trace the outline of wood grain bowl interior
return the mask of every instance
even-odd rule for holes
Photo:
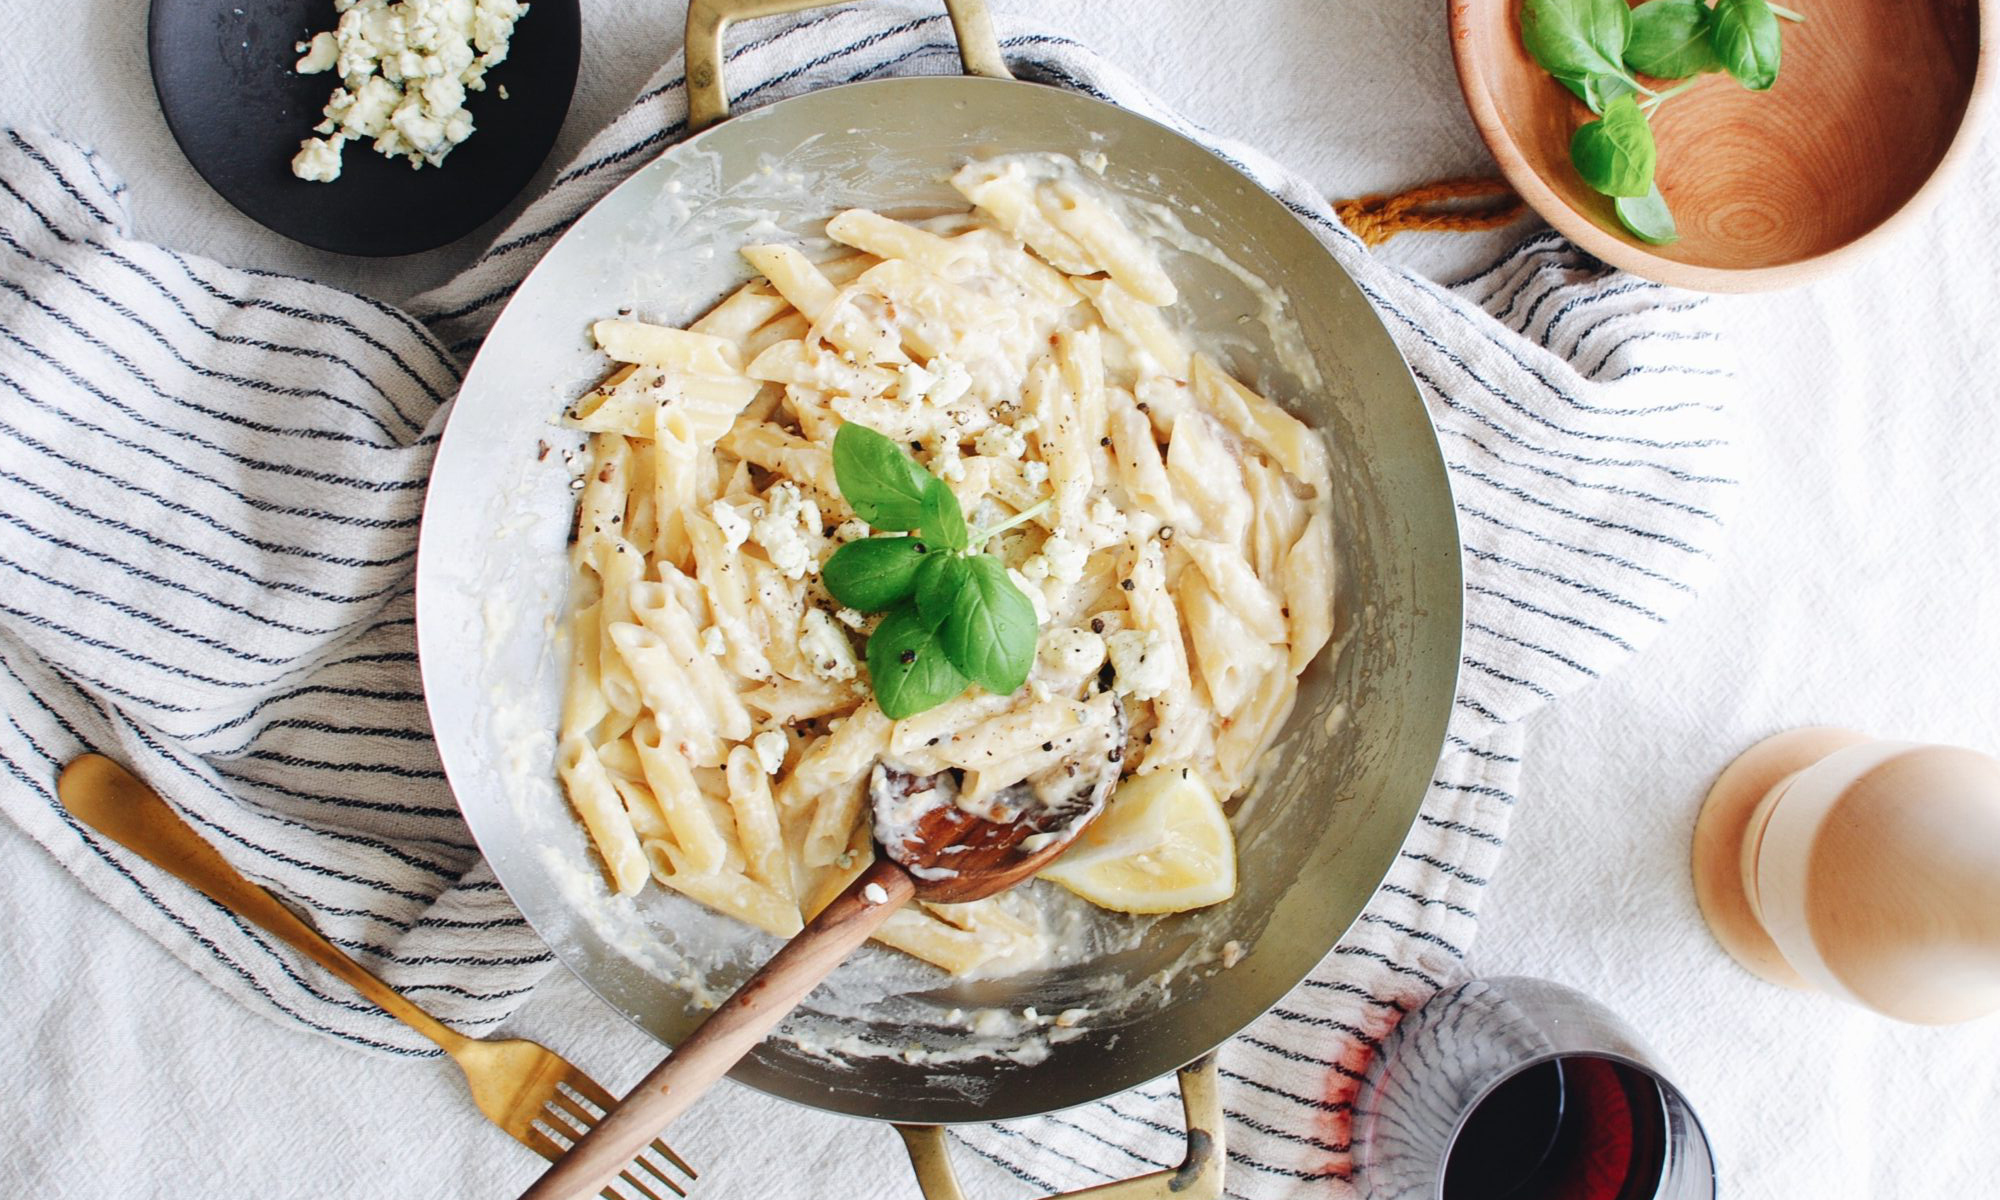
[[[1750,93],[1725,76],[1713,76],[1662,106],[1653,122],[1659,149],[1658,183],[1679,224],[1680,240],[1669,246],[1644,246],[1618,226],[1610,200],[1585,185],[1568,161],[1571,135],[1591,112],[1533,62],[1519,38],[1520,0],[1450,0],[1451,28],[1460,81],[1476,124],[1510,183],[1551,224],[1606,261],[1669,284],[1728,291],[1787,286],[1824,271],[1898,216],[1915,210],[1911,202],[1970,139],[1968,116],[1992,74],[1983,68],[1989,0],[1800,0],[1806,23],[1786,23],[1778,82],[1766,93]]]

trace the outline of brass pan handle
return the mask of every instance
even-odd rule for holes
[[[1211,1053],[1179,1069],[1178,1078],[1186,1120],[1187,1154],[1180,1167],[1066,1193],[1044,1200],[1169,1200],[1216,1200],[1222,1195],[1226,1154],[1215,1054]],[[896,1125],[906,1144],[921,1191],[927,1200],[966,1200],[948,1158],[948,1140],[945,1127],[934,1125]]]
[[[723,77],[722,34],[733,21],[828,7],[847,0],[694,0],[689,4],[685,42],[686,77],[689,102],[688,130],[695,133],[729,116],[729,101]],[[1013,78],[1001,55],[995,30],[984,0],[944,0],[953,24],[967,74],[1003,79]]]

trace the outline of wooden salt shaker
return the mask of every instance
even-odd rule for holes
[[[1693,874],[1700,908],[1718,942],[1755,975],[1784,986],[1829,992],[1901,1021],[1948,1024],[2000,1011],[2000,761],[1968,749],[1870,739],[1845,729],[1803,728],[1781,733],[1748,749],[1723,771],[1704,802],[1693,840]]]

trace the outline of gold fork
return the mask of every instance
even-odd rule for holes
[[[109,758],[88,753],[67,764],[58,781],[58,797],[73,816],[240,916],[273,934],[355,988],[362,995],[437,1044],[463,1069],[478,1109],[510,1135],[553,1162],[618,1104],[610,1093],[556,1053],[536,1043],[517,1039],[487,1041],[470,1038],[451,1030],[361,967],[268,892],[238,873],[146,783]],[[654,1140],[601,1194],[609,1200],[631,1200],[620,1184],[648,1200],[662,1200],[654,1185],[687,1196],[652,1155],[694,1180],[696,1172],[660,1140]]]

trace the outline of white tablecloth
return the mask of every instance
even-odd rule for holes
[[[1987,232],[2000,199],[2000,138],[1989,136],[1938,211],[1858,270],[1801,292],[1726,301],[1749,395],[1743,417],[1749,470],[1722,581],[1642,659],[1532,725],[1523,801],[1471,961],[1475,971],[1543,974],[1597,994],[1646,1033],[1700,1109],[1718,1147],[1726,1196],[1845,1198],[1992,1194],[2000,1179],[1991,1115],[2000,1090],[2000,1019],[1941,1031],[1896,1026],[1823,998],[1787,994],[1752,981],[1714,948],[1695,911],[1685,865],[1691,820],[1708,781],[1733,752],[1766,732],[1813,721],[2000,750],[2000,626],[1989,615],[2000,585],[2000,348],[1993,340],[2000,261]],[[248,1015],[102,906],[13,827],[0,825],[0,1056],[17,1074],[0,1099],[0,1195],[491,1197],[514,1194],[535,1162],[475,1114],[451,1065],[373,1060]],[[1212,130],[1255,141],[1340,196],[1491,169],[1456,96],[1440,5],[1433,0],[1243,0],[1226,17],[1190,0],[998,0],[1005,8],[1068,26]],[[152,105],[141,10],[116,0],[47,5],[11,0],[0,50],[0,123],[38,123],[96,145],[133,186],[139,235],[241,264],[299,273],[396,299],[452,275],[478,241],[390,264],[337,259],[287,243],[235,213],[192,174]],[[884,1196],[915,1194],[888,1130],[808,1113],[730,1085],[676,1128],[673,1141],[705,1171],[700,1195]],[[584,78],[554,162],[565,159],[679,41],[680,5],[586,0]],[[561,973],[523,1010],[512,1031],[557,1045],[611,1086],[629,1085],[657,1051]],[[1495,239],[1405,239],[1388,251],[1442,272],[1480,260]],[[974,1194],[1020,1194],[962,1156]]]

